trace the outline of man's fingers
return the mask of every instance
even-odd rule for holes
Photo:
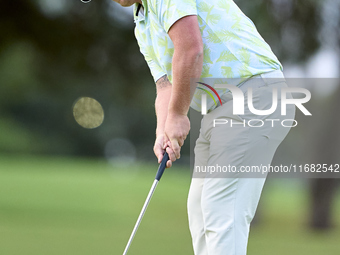
[[[164,151],[169,145],[169,141],[170,142],[168,137],[165,135],[164,136],[163,143],[163,147]]]
[[[161,163],[163,158],[163,154],[158,154],[157,159],[158,157],[158,163],[160,164]]]
[[[171,139],[171,147],[175,154],[177,160],[178,159],[180,158],[180,146],[177,140],[178,139]]]
[[[163,154],[162,153],[158,153],[160,154],[157,154],[158,163],[161,163],[163,158]]]
[[[183,139],[178,139],[178,143],[181,148],[184,144],[184,142],[185,138]]]
[[[170,168],[172,165],[172,163],[170,159],[168,162],[167,160],[166,168]]]
[[[172,147],[167,147],[166,150],[167,154],[168,153],[170,161],[173,162],[176,160],[176,156],[174,152],[171,148]]]
[[[157,144],[154,147],[154,153],[156,156],[158,160],[158,163],[162,163],[161,162],[163,158],[163,155],[165,150],[163,149],[162,149],[161,145]]]

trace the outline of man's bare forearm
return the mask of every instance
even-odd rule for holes
[[[196,87],[196,82],[192,83],[192,78],[200,78],[203,64],[203,43],[196,15],[190,15],[182,18],[175,22],[170,28],[168,33],[174,45],[174,52],[172,60],[172,80],[171,93],[165,93],[164,95],[159,95],[159,99],[167,102],[167,114],[165,115],[166,106],[164,105],[158,107],[160,113],[158,113],[159,127],[159,131],[164,133],[164,138],[163,145],[168,147],[166,149],[172,162],[180,158],[180,150],[190,130],[190,122],[187,116],[193,94]],[[165,118],[165,124],[163,128],[164,116]]]
[[[155,107],[157,119],[156,137],[157,136],[164,134],[164,132],[165,124],[168,112],[169,104],[171,96],[171,92],[172,88],[171,84],[166,75],[165,75],[159,79],[156,83],[157,91],[157,95],[155,103]]]
[[[193,15],[182,18],[183,19],[178,20],[169,30],[169,35],[174,45],[174,53],[172,61],[172,85],[173,85],[168,114],[173,115],[187,115],[192,97],[196,87],[196,83],[191,81],[194,79],[199,79],[201,75],[203,62],[203,43],[198,23],[197,16]]]
[[[175,51],[173,58],[173,85],[171,98],[169,104],[169,114],[174,114],[187,115],[190,105],[190,103],[196,87],[196,83],[191,79],[195,78],[198,79],[201,75],[203,60],[203,54],[197,49],[193,49],[185,52],[180,50]]]

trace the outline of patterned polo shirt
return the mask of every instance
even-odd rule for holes
[[[135,33],[141,52],[144,56],[153,77],[155,81],[166,74],[172,83],[172,59],[174,51],[174,46],[168,34],[169,30],[174,23],[181,18],[190,15],[196,15],[197,17],[204,47],[204,58],[201,79],[208,78],[223,78],[232,79],[237,78],[243,80],[255,75],[276,70],[282,70],[282,66],[272,51],[270,47],[259,34],[254,24],[238,7],[232,0],[142,0],[143,4],[143,11],[137,12],[138,4],[134,6]],[[190,107],[200,111],[201,94],[206,92],[197,88]],[[208,109],[213,106],[215,102],[211,98],[206,97],[211,100],[207,102]],[[216,89],[220,96],[227,91]],[[215,84],[208,84],[213,87]]]

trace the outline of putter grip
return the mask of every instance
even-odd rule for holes
[[[169,159],[169,156],[167,152],[166,151],[163,157],[162,161],[159,166],[155,179],[159,181],[160,181],[161,178],[163,174],[166,167],[166,164]]]

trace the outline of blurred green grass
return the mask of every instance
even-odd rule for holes
[[[151,185],[157,168],[156,164],[142,163],[127,167],[109,165],[104,161],[67,158],[52,158],[0,156],[0,255],[61,255],[91,255],[95,254],[108,255],[122,254],[128,239]],[[249,255],[340,254],[339,241],[340,231],[337,227],[326,233],[311,232],[306,225],[308,212],[307,195],[303,185],[292,180],[269,180],[264,190],[259,210],[259,221],[251,229],[248,252]],[[193,254],[186,213],[186,200],[190,182],[190,174],[187,169],[176,168],[166,172],[154,195],[130,250],[129,254],[165,255],[170,254]],[[337,200],[336,211],[340,211],[340,204]]]

